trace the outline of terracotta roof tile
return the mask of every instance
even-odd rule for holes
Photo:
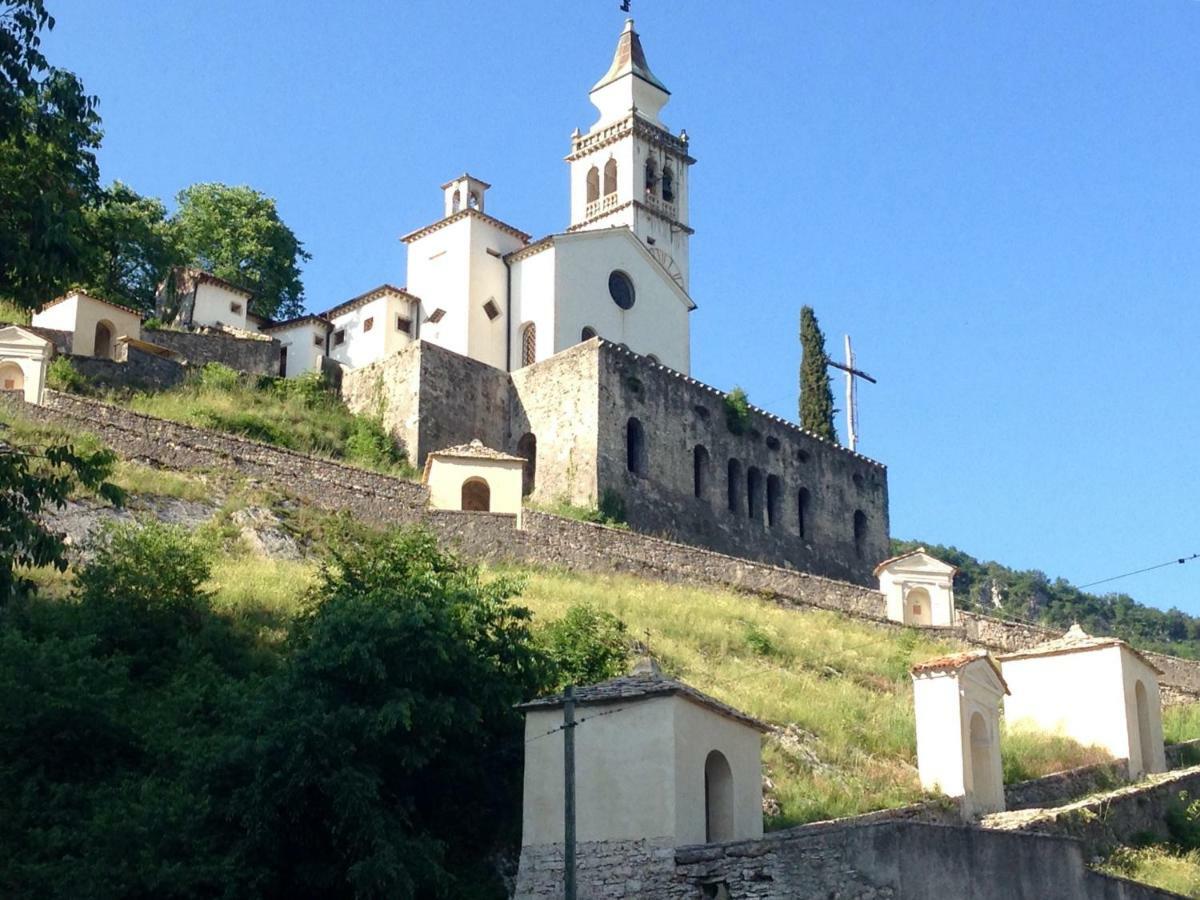
[[[985,650],[973,650],[956,654],[925,660],[913,665],[910,671],[913,676],[937,672],[957,671],[977,661],[985,661],[997,676],[1006,694],[1010,693],[997,661]]]

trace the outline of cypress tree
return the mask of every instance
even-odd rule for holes
[[[801,309],[800,338],[802,350],[799,384],[799,418],[801,427],[836,442],[837,436],[834,421],[835,412],[825,349],[825,339],[812,308],[806,305]]]

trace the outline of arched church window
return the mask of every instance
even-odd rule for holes
[[[581,331],[581,336],[580,338],[581,342],[590,340],[598,336],[596,329],[590,326],[585,326]]]
[[[618,307],[624,310],[631,309],[635,301],[635,290],[631,279],[627,274],[619,270],[615,270],[610,274],[608,284],[610,295]]]
[[[469,193],[468,202],[468,207],[471,209],[478,209],[480,204],[480,199],[478,193],[474,191]]]
[[[799,537],[805,538],[810,527],[810,517],[811,494],[807,488],[801,487],[798,492],[798,517],[797,521]]]
[[[694,446],[693,457],[694,496],[699,499],[706,499],[709,476],[709,466],[710,454],[704,446],[699,444]]]
[[[778,475],[769,474],[766,481],[766,505],[767,525],[771,528],[777,527],[780,522],[781,488],[781,481]]]
[[[855,553],[858,559],[864,559],[866,549],[867,527],[867,518],[864,512],[860,510],[856,510],[853,517],[853,529]]]
[[[647,158],[645,166],[645,192],[647,196],[652,196],[656,193],[657,177],[657,173],[655,163],[652,158]]]
[[[662,199],[666,202],[671,203],[675,202],[674,182],[672,169],[668,166],[664,166],[662,173],[661,184]]]
[[[729,511],[736,514],[740,511],[742,503],[741,499],[742,493],[742,469],[740,461],[736,459],[729,459],[727,469],[727,505]]]
[[[636,418],[630,418],[627,422],[627,466],[629,471],[636,475],[645,475],[647,467],[647,454],[645,434],[641,422]]]
[[[456,213],[460,211],[461,205],[461,195],[459,191],[455,190],[452,196],[452,213]]]
[[[522,366],[527,366],[533,364],[536,360],[536,325],[532,322],[525,325],[521,333],[521,340]]]
[[[588,203],[598,200],[600,195],[600,181],[599,170],[593,165],[588,172],[586,178],[586,198]]]
[[[615,159],[610,158],[606,163],[604,169],[604,177],[603,192],[606,197],[617,192],[617,164]]]

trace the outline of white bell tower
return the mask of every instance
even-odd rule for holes
[[[569,231],[625,226],[631,229],[658,261],[686,292],[689,286],[688,241],[693,231],[688,225],[689,168],[695,161],[690,155],[686,130],[675,137],[658,117],[671,92],[651,72],[632,19],[625,22],[610,69],[591,89],[589,96],[601,115],[586,134],[573,133],[570,156],[571,220]]]

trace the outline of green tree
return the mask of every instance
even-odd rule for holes
[[[293,232],[280,218],[274,200],[247,186],[232,186],[216,183],[203,183],[191,186],[177,195],[178,209],[171,220],[174,244],[182,260],[254,292],[251,310],[260,316],[282,318],[303,312],[303,290],[300,265],[311,258]]]
[[[557,687],[596,683],[624,673],[629,641],[625,623],[613,614],[589,604],[579,604],[571,607],[564,617],[545,626],[539,636],[547,653],[557,668]]]
[[[65,546],[61,536],[45,525],[44,514],[65,504],[70,495],[79,486],[96,491],[111,502],[121,502],[121,490],[105,482],[116,459],[109,450],[77,451],[67,444],[49,446],[42,449],[15,446],[0,437],[0,608],[32,592],[32,583],[19,573],[22,567],[52,566],[62,572],[66,567]]]
[[[799,418],[801,427],[832,441],[838,441],[834,420],[835,411],[828,369],[828,359],[825,349],[825,340],[812,307],[804,306],[801,311],[800,340],[802,351],[799,384]]]
[[[118,180],[101,192],[96,203],[84,210],[89,234],[84,275],[80,279],[81,285],[96,296],[146,312],[154,312],[156,289],[178,258],[168,226],[165,205],[156,198],[141,196]]]
[[[358,533],[335,550],[287,644],[287,672],[261,701],[258,718],[245,733],[257,735],[250,788],[239,792],[231,811],[240,840],[237,854],[272,873],[269,896],[302,898],[336,896],[407,898],[484,896],[482,886],[495,881],[485,862],[501,839],[515,834],[522,752],[522,722],[513,705],[546,689],[552,670],[532,637],[529,612],[510,600],[518,585],[506,580],[482,581],[478,571],[439,551],[432,534],[415,530],[383,535]]]
[[[102,136],[95,98],[87,95],[78,77],[49,65],[40,51],[40,31],[54,26],[41,0],[19,0],[5,4],[0,14],[0,294],[25,308],[34,308],[66,289],[83,273],[87,234],[84,210],[99,192],[99,173],[95,155]]]

